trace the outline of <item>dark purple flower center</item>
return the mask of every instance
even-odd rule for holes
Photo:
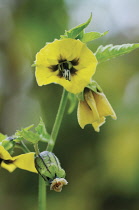
[[[79,63],[79,59],[73,59],[72,61],[68,61],[65,59],[63,59],[60,55],[60,58],[58,60],[58,64],[56,65],[52,65],[48,68],[51,69],[53,72],[58,71],[58,72],[57,76],[61,77],[59,78],[64,77],[66,80],[71,81],[71,76],[75,75],[77,71],[77,69],[73,66],[77,66]]]

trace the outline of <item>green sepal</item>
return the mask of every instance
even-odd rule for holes
[[[85,33],[85,31],[83,29],[76,38],[77,39],[81,40],[83,37]]]
[[[102,46],[102,45],[98,47],[97,52],[96,50],[95,55],[99,63],[102,62],[106,61],[115,57],[119,57],[118,56],[126,54],[132,51],[137,48],[139,48],[139,43],[135,43],[137,44],[127,44],[117,45],[113,46],[112,44],[104,46]]]
[[[65,170],[61,168],[61,169],[57,171],[57,174],[56,174],[58,178],[65,178]]]
[[[92,12],[90,16],[90,17],[86,22],[75,27],[67,31],[65,31],[65,34],[60,36],[62,38],[60,39],[67,38],[72,38],[73,39],[77,38],[78,35],[88,26],[92,19]]]
[[[13,149],[15,145],[15,142],[12,140],[4,139],[6,140],[3,140],[1,145],[6,149],[4,150],[7,150],[8,151]]]
[[[96,32],[92,32],[84,33],[82,37],[83,38],[80,38],[81,41],[85,43],[92,41],[101,37],[107,34],[109,32],[107,31],[103,33]]]
[[[69,93],[68,95],[68,99],[70,104],[69,105],[68,114],[71,114],[74,110],[76,108],[77,102],[77,98],[75,94]]]
[[[9,150],[13,149],[13,148],[15,144],[13,136],[8,137],[8,136],[1,133],[0,134],[0,145],[4,147],[5,149],[5,150],[9,151]]]
[[[34,63],[30,66],[32,67],[36,67],[36,65],[35,60]]]
[[[96,81],[92,80],[91,83],[86,86],[86,87],[96,93],[98,93],[99,91],[99,93],[103,92],[101,87],[100,87]]]
[[[84,91],[83,91],[78,94],[76,94],[76,96],[80,102],[80,100],[83,101],[84,101]]]
[[[43,156],[42,158],[40,154],[36,156],[35,159],[35,166],[39,174],[43,177],[45,181],[49,181],[48,180],[53,178],[53,175],[52,177],[51,173],[46,165],[44,159],[43,161]]]
[[[60,163],[58,159],[52,152],[44,151],[42,152],[38,155],[36,155],[35,160],[35,166],[38,172],[44,179],[46,181],[50,184],[55,178],[65,178],[65,172],[61,167]]]

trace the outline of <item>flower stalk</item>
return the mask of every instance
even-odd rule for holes
[[[55,145],[56,140],[60,127],[64,113],[67,101],[68,92],[64,89],[63,90],[63,91],[60,103],[56,117],[52,131],[51,136],[51,138],[46,149],[46,150],[51,152],[53,149]]]
[[[38,143],[36,143],[35,145],[34,143],[34,148],[37,156],[39,153]]]
[[[46,210],[47,205],[46,198],[46,193],[47,187],[46,189],[46,184],[45,180],[40,176],[42,175],[39,175],[39,184],[38,199],[39,203],[38,204],[38,210]]]
[[[46,150],[50,152],[54,150],[53,149],[55,145],[56,140],[60,127],[64,113],[67,101],[68,92],[64,89],[63,90],[63,91],[60,103],[56,117],[53,128],[51,134],[51,138],[47,146]],[[43,178],[39,175],[39,192],[38,196],[39,202],[39,208],[37,209],[42,210],[46,210],[47,206],[46,195],[46,183]],[[38,146],[39,145],[35,144],[35,149],[37,152],[38,153],[39,149],[38,151]]]

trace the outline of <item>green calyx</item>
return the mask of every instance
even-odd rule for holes
[[[76,94],[76,97],[79,99],[77,100],[84,101],[84,93],[85,89],[89,89],[96,93],[100,93],[103,92],[101,87],[100,87],[96,81],[92,80],[84,89],[83,91],[78,94]]]
[[[54,179],[57,178],[65,178],[65,172],[61,167],[60,163],[58,159],[52,152],[44,151],[40,153],[38,153],[40,154],[35,157],[35,166],[38,172],[48,184],[51,184]]]
[[[101,87],[100,87],[96,81],[92,80],[91,83],[86,86],[86,88],[90,89],[91,90],[96,93],[98,93],[99,91],[99,93],[103,92]]]

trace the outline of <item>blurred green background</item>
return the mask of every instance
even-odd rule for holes
[[[139,1],[135,0],[75,0],[0,0],[0,132],[11,135],[18,129],[33,124],[37,125],[40,115],[46,123],[47,128],[50,133],[52,128],[60,99],[62,90],[62,87],[53,84],[41,87],[37,86],[34,75],[34,70],[31,65],[35,59],[35,54],[44,46],[46,42],[51,42],[61,34],[63,34],[65,29],[69,29],[87,20],[91,11],[93,14],[93,20],[86,31],[96,31],[103,32],[109,30],[109,34],[99,40],[89,43],[90,48],[95,51],[100,44],[113,44],[132,43],[139,42]],[[138,95],[139,91],[139,50],[136,50],[129,54],[99,65],[96,73],[94,77],[103,89],[114,109],[118,118],[115,122],[109,116],[106,123],[101,127],[101,133],[95,133],[91,125],[86,126],[84,130],[80,128],[77,122],[77,109],[71,115],[65,114],[54,152],[59,158],[63,167],[66,171],[69,184],[65,187],[61,193],[57,193],[52,191],[48,192],[48,210],[58,210],[62,209],[69,210],[139,210],[139,127],[139,99]],[[37,175],[17,169],[11,174],[4,169],[0,169],[0,210],[37,210],[37,201],[38,179]],[[41,145],[42,149],[46,146]]]

